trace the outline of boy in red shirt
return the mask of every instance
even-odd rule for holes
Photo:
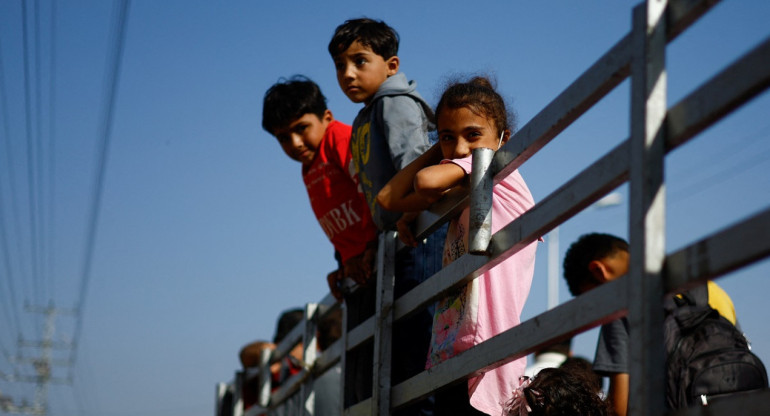
[[[288,80],[280,81],[269,88],[264,97],[262,126],[266,131],[275,136],[287,156],[302,163],[302,175],[313,210],[320,225],[335,248],[335,254],[340,266],[338,270],[327,275],[330,291],[338,300],[342,300],[342,286],[344,278],[349,278],[359,284],[367,283],[372,274],[372,266],[376,251],[376,241],[377,231],[358,184],[358,178],[352,165],[352,156],[350,148],[351,126],[336,121],[326,105],[326,100],[316,83],[303,76],[294,76]]]

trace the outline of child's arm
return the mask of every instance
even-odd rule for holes
[[[434,145],[416,159],[399,171],[391,179],[380,191],[377,196],[377,202],[386,210],[403,212],[418,211],[428,208],[437,198],[431,200],[420,195],[415,192],[414,184],[415,178],[420,170],[428,166],[438,163],[441,159],[441,151],[438,145]]]
[[[426,167],[417,172],[414,181],[414,191],[423,198],[432,202],[436,201],[450,189],[461,184],[467,175],[464,169],[455,163],[445,163]]]

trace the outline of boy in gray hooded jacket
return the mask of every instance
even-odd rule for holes
[[[354,165],[375,223],[380,231],[394,230],[401,213],[384,210],[375,200],[379,191],[396,173],[431,147],[427,132],[434,129],[432,110],[416,90],[416,82],[408,80],[399,70],[398,46],[399,38],[396,31],[383,22],[366,18],[348,20],[337,28],[328,48],[335,65],[338,82],[345,95],[353,102],[365,105],[354,120],[351,144]],[[392,366],[394,383],[400,382],[423,370],[427,355],[433,317],[431,307],[398,324],[399,330],[394,330],[393,351],[398,351],[397,362]],[[419,245],[401,250],[396,255],[394,296],[398,298],[441,269],[443,245],[446,233],[446,225]],[[432,400],[428,399],[398,414],[432,414]],[[362,299],[364,305],[374,302]]]

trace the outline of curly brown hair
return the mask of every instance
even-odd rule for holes
[[[530,409],[528,414],[532,416],[609,416],[613,414],[610,405],[597,394],[592,382],[585,377],[582,372],[574,372],[559,368],[544,368],[536,375],[529,385],[522,389],[522,393]],[[515,399],[506,403],[506,414],[513,416],[520,416],[512,412]]]

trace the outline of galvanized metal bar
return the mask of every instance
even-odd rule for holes
[[[377,261],[377,288],[375,314],[376,322],[374,334],[374,357],[371,410],[373,415],[389,415],[391,407],[391,367],[392,345],[393,309],[395,274],[395,257],[397,236],[396,232],[385,232],[380,234]]]
[[[264,408],[258,405],[254,405],[250,407],[244,412],[242,412],[238,414],[234,414],[233,416],[258,416],[266,414],[269,410],[268,408]]]
[[[302,341],[305,329],[302,322],[295,326],[275,348],[271,356],[271,363],[277,362],[286,357],[293,348]]]
[[[618,85],[629,75],[631,56],[631,33],[617,43],[521,129],[498,151],[493,164],[493,169],[497,172],[495,182],[498,182],[520,166]],[[680,0],[673,2],[673,7],[665,8],[665,42],[670,42],[716,4],[720,0]]]
[[[765,210],[728,228],[711,235],[671,254],[667,257],[664,270],[666,293],[672,293],[693,286],[706,280],[715,278],[770,256],[770,208]]]
[[[243,403],[243,392],[242,388],[243,384],[243,371],[237,371],[234,378],[233,395],[233,416],[241,416],[244,414]]]
[[[373,399],[369,398],[358,403],[344,410],[344,416],[370,416],[372,415],[371,411],[372,407],[372,400]]]
[[[670,42],[683,32],[721,0],[670,0],[665,13],[666,23],[665,27],[667,34],[667,40]]]
[[[770,87],[770,39],[765,39],[762,43],[676,104],[670,109],[666,118],[666,152],[670,152],[713,124],[739,106]],[[528,239],[536,235],[543,235],[590,205],[628,179],[629,143],[627,139],[600,159],[541,201],[532,209],[500,231],[491,239],[490,248],[491,252],[506,256],[512,248],[513,235],[522,235]],[[443,271],[400,298],[395,304],[395,319],[401,319],[413,310],[428,304],[451,289],[463,285],[472,279],[471,273],[477,270],[478,259],[466,256],[453,262],[453,266],[461,270],[462,276],[451,276]],[[521,228],[520,221],[532,224],[528,231],[517,231]]]
[[[304,369],[290,377],[275,391],[271,393],[270,408],[274,409],[282,405],[293,395],[298,392],[303,381],[310,375],[308,369]]]
[[[668,152],[683,144],[734,110],[770,87],[770,38],[766,38],[761,43],[706,82],[670,109],[668,113],[666,127],[666,145]]]
[[[352,330],[347,332],[346,349],[349,351],[365,342],[373,337],[375,325],[375,317],[373,316],[357,326]]]
[[[503,146],[499,149],[493,161],[493,168],[496,172],[495,181],[497,183],[520,166],[625,79],[630,72],[630,33],[617,43],[521,129]],[[673,40],[700,17],[716,4],[720,0],[680,0],[672,2],[666,13],[667,41]],[[422,238],[453,217],[469,203],[468,195],[460,197],[455,196],[431,208],[431,214],[419,219],[416,234],[418,238]]]
[[[425,306],[454,288],[462,286],[546,233],[562,222],[589,206],[624,182],[628,174],[628,141],[620,145],[540,202],[534,207],[493,235],[488,246],[489,258],[468,254],[461,257],[415,288],[398,299],[395,304],[395,319],[399,320],[409,315],[412,311]]]
[[[317,356],[313,370],[314,374],[319,375],[337,364],[341,360],[344,342],[340,338],[324,350]]]
[[[494,337],[393,387],[391,394],[394,408],[409,404],[421,399],[440,388],[512,361],[556,340],[581,332],[624,315],[627,301],[627,280],[622,278],[592,290],[581,296],[558,306]]]
[[[272,353],[270,349],[265,348],[260,352],[259,363],[259,387],[257,405],[266,408],[269,406],[270,396],[272,388],[272,380],[270,368],[271,353]]]
[[[486,148],[477,148],[472,150],[472,168],[470,176],[470,197],[469,220],[469,245],[468,252],[474,254],[486,254],[492,232],[493,173],[488,169],[496,150]]]
[[[317,319],[318,305],[313,303],[309,303],[305,305],[303,322],[304,324],[303,345],[303,366],[310,372],[309,377],[306,378],[301,385],[300,391],[302,407],[301,413],[306,416],[313,416],[315,406],[314,377],[311,371],[315,363],[317,355]]]
[[[314,363],[312,367],[313,374],[318,377],[324,373],[330,368],[339,363],[342,356],[343,347],[344,343],[341,338],[337,340],[323,350],[318,352]],[[317,304],[316,319],[316,327],[322,320],[327,319],[329,315],[338,311],[343,312],[343,308],[341,304],[337,302],[331,294],[328,294],[321,302]],[[346,330],[344,316],[341,312],[340,328],[342,333]]]
[[[435,203],[427,210],[422,212],[418,217],[415,223],[414,235],[417,240],[422,240],[432,233],[442,225],[460,214],[462,210],[469,206],[469,188],[466,186],[459,186],[451,190]]]
[[[339,394],[339,402],[341,405],[343,415],[346,414],[345,403],[345,384],[349,382],[345,376],[347,374],[346,367],[348,364],[348,351],[351,349],[347,347],[348,343],[348,309],[346,305],[342,309],[342,331],[341,338],[334,344],[335,346],[339,345],[340,351],[341,373],[341,384]]]
[[[504,145],[498,150],[493,163],[493,168],[496,173],[495,183],[507,176],[521,165],[623,81],[628,75],[631,54],[630,47],[630,35],[627,35],[617,43],[559,95],[525,125]]]
[[[661,273],[665,256],[665,235],[664,132],[666,111],[665,20],[666,1],[652,0],[635,8],[633,12],[631,82],[630,222],[629,226],[630,252],[628,320],[630,337],[629,354],[629,393],[627,398],[629,415],[659,415],[665,412],[665,395],[662,304],[663,294]],[[618,398],[615,406],[622,406],[622,398]]]

